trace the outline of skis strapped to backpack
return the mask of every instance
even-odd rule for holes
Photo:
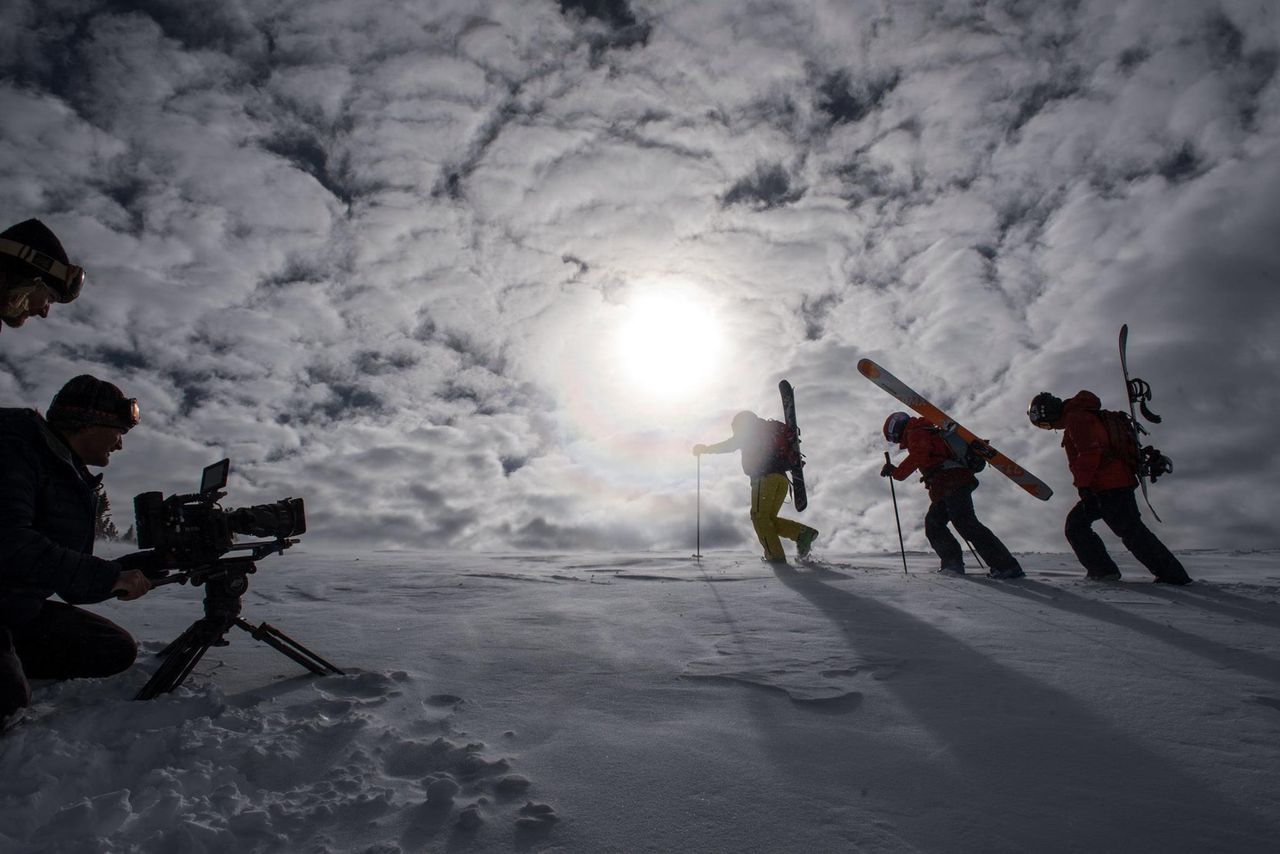
[[[985,458],[979,454],[974,445],[965,441],[956,431],[954,423],[948,427],[935,427],[929,428],[941,438],[952,458],[945,465],[952,467],[963,467],[975,474],[979,473],[986,468],[987,462]]]
[[[946,414],[886,370],[869,359],[863,359],[858,362],[858,370],[868,379],[942,430],[944,435],[951,434],[966,445],[966,454],[970,453],[984,460],[1030,494],[1041,500],[1048,500],[1053,493],[1049,486]]]
[[[779,382],[779,390],[781,395],[787,432],[786,437],[790,444],[789,451],[785,458],[790,467],[791,482],[795,509],[801,513],[807,506],[807,493],[803,470],[804,463],[803,455],[800,451],[800,433],[796,419],[794,392],[789,382],[785,379]]]
[[[1119,347],[1121,366],[1125,381],[1129,412],[1127,417],[1130,427],[1133,451],[1136,455],[1135,470],[1144,499],[1156,520],[1162,521],[1151,504],[1148,493],[1148,482],[1155,483],[1159,477],[1173,471],[1172,461],[1151,445],[1142,446],[1142,436],[1150,434],[1139,422],[1135,410],[1135,403],[1143,417],[1151,423],[1161,423],[1161,417],[1151,412],[1147,406],[1153,395],[1151,388],[1144,380],[1130,377],[1127,365],[1127,349],[1128,325],[1123,323],[1119,335]]]

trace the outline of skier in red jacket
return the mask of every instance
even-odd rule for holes
[[[1129,550],[1154,575],[1157,582],[1183,585],[1191,581],[1181,563],[1142,522],[1135,495],[1137,487],[1136,460],[1126,460],[1116,452],[1100,414],[1101,402],[1093,392],[1082,390],[1065,402],[1048,392],[1037,394],[1027,410],[1030,421],[1039,428],[1064,431],[1062,443],[1080,500],[1067,515],[1065,535],[1077,557],[1086,569],[1088,579],[1117,580],[1122,574],[1091,525],[1101,518]]]
[[[880,475],[902,481],[919,469],[931,501],[925,520],[925,535],[942,562],[939,572],[964,575],[963,551],[947,527],[949,521],[989,566],[988,575],[993,578],[1010,579],[1025,577],[1018,562],[994,533],[978,520],[973,507],[972,494],[979,484],[972,471],[953,454],[941,431],[923,418],[910,416],[904,412],[894,412],[888,416],[883,429],[885,438],[908,450],[907,456],[898,466],[886,461]]]

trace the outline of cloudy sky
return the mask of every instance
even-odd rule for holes
[[[205,463],[232,456],[230,507],[299,494],[309,502],[310,541],[360,546],[500,549],[693,548],[697,466],[689,446],[727,438],[729,417],[744,407],[779,418],[778,379],[796,386],[819,550],[896,548],[878,429],[895,402],[856,374],[857,358],[871,356],[1050,483],[1060,495],[1042,504],[990,471],[976,497],[980,514],[1014,549],[1058,551],[1072,491],[1057,436],[1032,429],[1022,413],[1035,392],[1093,390],[1111,407],[1124,406],[1115,337],[1127,320],[1132,368],[1155,388],[1156,439],[1177,470],[1153,489],[1171,546],[1276,546],[1280,213],[1280,14],[1272,0],[893,0],[729,0],[692,3],[669,0],[151,0],[0,0],[0,221],[44,218],[91,277],[80,300],[0,336],[0,403],[43,408],[65,379],[89,371],[140,397],[144,417],[106,473],[118,522],[127,522],[133,493],[192,490]],[[746,483],[734,457],[702,459],[702,545],[751,546]],[[899,489],[910,545],[923,548],[924,491],[912,482]]]

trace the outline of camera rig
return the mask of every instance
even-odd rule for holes
[[[281,554],[299,541],[296,537],[306,531],[304,503],[301,498],[288,498],[272,503],[225,511],[219,505],[229,473],[230,459],[225,459],[204,468],[199,492],[165,497],[159,491],[136,495],[134,502],[139,548],[155,550],[157,557],[156,567],[146,571],[152,587],[176,583],[205,587],[204,615],[158,654],[164,661],[134,699],[151,699],[180,686],[211,646],[229,645],[225,635],[232,627],[238,627],[318,675],[343,671],[266,622],[255,626],[241,617],[241,598],[248,589],[248,576],[256,572],[256,562],[273,553]],[[241,543],[234,542],[235,533],[272,539]]]

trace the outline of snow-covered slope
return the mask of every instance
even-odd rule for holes
[[[144,704],[129,700],[156,666],[150,655],[120,678],[37,686],[35,706],[0,741],[0,849],[7,851],[570,851],[575,852],[1264,851],[1280,831],[1280,554],[1184,553],[1196,586],[1169,590],[1123,559],[1124,584],[1088,584],[1070,555],[1021,555],[1030,577],[1017,583],[931,574],[932,557],[912,554],[906,576],[896,555],[826,555],[819,567],[772,570],[750,555],[565,555],[307,554],[303,548],[263,561],[243,604],[248,620],[270,622],[346,669],[348,675],[316,678],[240,631],[209,654],[182,690]],[[155,652],[201,613],[199,589],[168,587],[135,602],[100,606]]]

